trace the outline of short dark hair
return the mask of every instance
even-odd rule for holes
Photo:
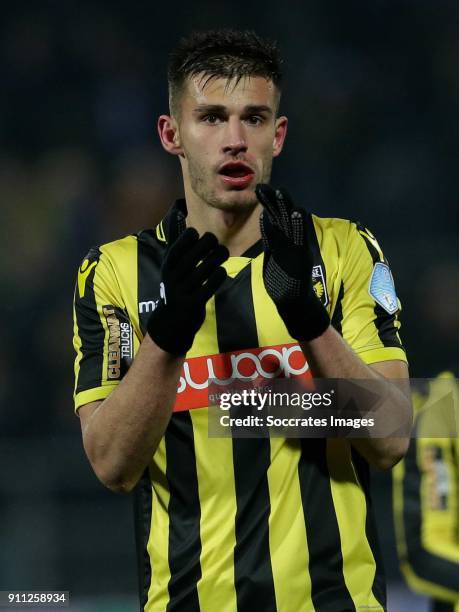
[[[200,32],[193,32],[188,36],[182,39],[170,55],[168,69],[169,98],[172,113],[177,110],[176,102],[181,92],[186,79],[201,73],[209,79],[224,77],[229,80],[236,79],[237,84],[243,77],[254,76],[264,77],[272,81],[279,92],[282,78],[281,69],[282,62],[277,42],[263,39],[252,31],[239,31],[228,29],[219,29]]]

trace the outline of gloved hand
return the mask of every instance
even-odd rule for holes
[[[256,189],[256,196],[263,206],[260,223],[264,253],[263,272],[264,284],[291,336],[300,341],[309,341],[321,335],[330,325],[329,315],[314,291],[312,281],[313,256],[310,246],[314,237],[312,216],[305,211],[295,207],[286,191],[276,190],[266,184],[257,184]]]
[[[168,241],[170,245],[161,268],[160,299],[159,304],[151,314],[147,324],[147,330],[154,342],[162,349],[174,355],[185,355],[192,345],[196,334],[204,322],[206,303],[223,283],[227,275],[225,269],[221,265],[229,256],[228,249],[219,243],[215,235],[207,231],[201,238],[195,228],[185,228],[185,217],[182,211],[174,210],[171,214]]]

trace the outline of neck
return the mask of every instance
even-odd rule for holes
[[[259,219],[261,211],[261,205],[259,204],[248,210],[232,212],[221,210],[202,202],[197,202],[193,197],[187,198],[187,207],[188,211],[187,222],[187,226],[196,228],[200,235],[208,231],[214,233],[220,242],[226,246],[230,252],[230,256],[240,256],[261,237],[259,226]]]

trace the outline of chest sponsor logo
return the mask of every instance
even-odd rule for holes
[[[301,378],[308,379],[312,377],[304,355],[298,344],[288,344],[248,349],[227,353],[190,358],[185,361],[181,372],[174,411],[180,411],[205,407],[209,405],[208,395],[210,382],[222,388],[231,384],[235,379],[255,381],[264,381],[275,378]]]
[[[317,296],[321,301],[324,306],[328,306],[329,300],[326,285],[324,273],[321,265],[315,265],[312,270],[312,281],[314,290]]]

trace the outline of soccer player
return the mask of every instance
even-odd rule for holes
[[[75,295],[76,406],[81,422],[85,450],[96,475],[111,491],[136,491],[141,609],[149,611],[217,612],[342,612],[359,609],[385,610],[385,586],[373,519],[369,485],[369,464],[388,470],[406,453],[406,438],[356,439],[217,438],[208,436],[207,379],[239,377],[251,365],[258,374],[296,376],[308,371],[320,378],[407,379],[406,356],[399,337],[398,303],[390,271],[377,241],[366,228],[342,219],[319,218],[292,202],[285,192],[269,186],[272,160],[281,153],[287,130],[287,118],[279,113],[281,74],[278,47],[250,32],[222,31],[191,34],[172,54],[168,71],[170,114],[159,116],[158,131],[164,150],[180,159],[186,198],[177,202],[159,226],[91,250],[80,267]],[[410,395],[391,384],[393,414],[410,417]]]
[[[415,392],[413,399],[416,415],[415,432],[404,460],[397,465],[393,473],[394,511],[398,550],[401,569],[408,584],[414,591],[431,596],[431,612],[459,612],[459,442],[457,435],[457,409],[459,398],[459,389],[452,373],[444,372],[430,382],[427,397]]]

